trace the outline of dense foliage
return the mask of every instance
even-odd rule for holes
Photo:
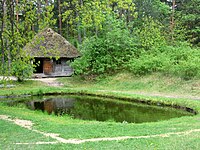
[[[166,75],[173,75],[178,76],[186,80],[190,79],[194,77],[200,77],[200,63],[199,56],[200,58],[200,53],[199,49],[193,49],[183,43],[183,45],[178,46],[174,47],[170,46],[165,47],[165,51],[163,52],[152,53],[150,54],[145,52],[138,58],[132,58],[129,63],[128,65],[128,69],[132,72],[137,75],[143,75],[155,72],[161,72]]]
[[[134,39],[127,28],[123,21],[117,21],[111,17],[108,17],[108,21],[107,19],[104,26],[104,29],[99,37],[96,36],[86,39],[83,43],[81,48],[83,56],[79,59],[78,59],[73,63],[73,67],[76,68],[76,73],[81,74],[99,74],[108,73],[112,72],[113,74],[117,70],[123,69],[125,63],[127,63],[134,54],[135,52]]]
[[[181,24],[186,30],[185,31],[186,36],[185,38],[190,42],[195,45],[196,45],[200,46],[200,0],[186,0],[185,2],[181,2],[181,3],[177,9],[177,18],[178,20]]]
[[[27,58],[26,54],[23,53],[23,47],[32,39],[35,34],[46,27],[50,27],[58,32],[78,48],[82,52],[82,57],[78,59],[72,64],[76,74],[92,75],[109,74],[124,70],[128,70],[136,75],[143,75],[155,72],[162,72],[166,74],[179,76],[185,79],[189,79],[195,77],[199,77],[199,62],[198,64],[200,33],[199,24],[200,12],[199,14],[200,0],[170,0],[147,0],[143,1],[137,0],[47,0],[9,0],[11,1],[3,0],[0,3],[0,54],[1,64],[0,75],[16,75],[20,81],[31,76],[33,66],[29,63],[31,58]]]

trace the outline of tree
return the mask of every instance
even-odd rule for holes
[[[181,22],[182,26],[184,26],[186,30],[186,37],[188,41],[195,45],[196,45],[200,46],[200,12],[200,0],[184,0],[186,1],[182,1],[178,7],[177,16],[179,21]]]
[[[125,64],[129,61],[131,57],[134,57],[137,52],[137,49],[135,49],[134,40],[126,25],[126,22],[119,19],[117,19],[113,17],[107,17],[106,21],[107,22],[103,24],[104,28],[100,33],[100,36],[94,36],[85,40],[84,41],[81,47],[82,52],[83,56],[75,61],[72,66],[76,69],[76,74],[94,75],[98,75],[108,73],[112,74],[122,69],[124,69]]]
[[[52,6],[48,6],[42,5],[46,3],[44,3],[39,0],[33,0],[29,1],[25,0],[20,1],[10,0],[9,1],[3,0],[0,4],[0,21],[1,25],[0,34],[1,43],[0,48],[1,52],[0,54],[1,62],[0,75],[13,75],[17,76],[20,81],[30,76],[33,70],[29,68],[32,67],[30,62],[30,58],[26,55],[22,49],[33,37],[38,30],[53,24],[54,20],[50,18],[54,15],[52,15]],[[19,14],[20,11],[20,16]],[[39,14],[37,15],[34,14]]]
[[[141,20],[143,18],[150,17],[155,19],[159,21],[160,22],[167,23],[168,17],[169,19],[170,11],[170,7],[165,3],[159,0],[142,0],[144,1],[138,0],[133,0],[134,4],[135,2],[136,11],[138,14],[138,19]]]
[[[2,64],[1,68],[4,68],[5,58],[5,53],[4,40],[3,35],[5,26],[6,18],[6,2],[5,4],[6,0],[2,0],[1,3],[1,8],[0,6],[1,10],[1,14],[0,12],[1,16],[1,32],[0,30],[1,45],[0,49],[1,51],[1,56],[0,54],[1,58],[1,64]]]
[[[61,2],[62,1],[58,0],[58,8],[59,16],[58,14],[59,20],[59,32],[62,36],[62,20],[61,7]]]
[[[63,4],[63,9],[64,9],[62,22],[63,20],[67,26],[67,31],[68,35],[72,34],[71,35],[79,39],[79,43],[82,41],[80,40],[94,35],[98,36],[100,31],[103,29],[103,25],[106,19],[106,16],[111,15],[115,15],[116,18],[124,19],[128,23],[132,20],[135,15],[135,6],[132,0],[96,0],[92,1],[88,0],[82,1],[83,0],[76,1],[78,0],[72,0],[70,1],[65,1]]]

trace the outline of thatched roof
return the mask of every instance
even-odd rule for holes
[[[50,28],[47,28],[40,32],[34,37],[32,41],[25,46],[24,49],[28,55],[29,55],[32,57],[59,57],[72,58],[79,57],[80,55],[80,54],[74,46],[69,43],[66,39],[59,34],[55,32]]]

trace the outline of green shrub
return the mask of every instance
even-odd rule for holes
[[[187,62],[185,61],[181,63],[182,64],[177,65],[175,70],[177,74],[177,75],[186,80],[193,79],[191,78],[198,77],[200,72],[200,67],[199,62],[200,64],[199,60],[198,63],[191,61],[193,62]]]
[[[130,59],[129,63],[127,63],[127,67],[129,71],[130,71],[136,75],[144,75],[156,72],[159,72],[170,75],[174,75],[180,77],[185,80],[188,80],[196,77],[200,77],[200,50],[196,49],[193,49],[186,44],[182,43],[183,44],[179,43],[181,44],[175,47],[171,46],[167,46],[163,47],[161,52],[143,52],[138,58],[134,57]]]
[[[186,80],[187,80],[191,79],[195,77],[199,77],[200,73],[200,51],[197,49],[190,49],[192,48],[185,46],[187,47],[183,47],[173,48],[173,51],[168,52],[168,56],[170,57],[170,65],[167,67],[166,65],[165,71],[166,71],[171,74],[178,76]]]
[[[166,66],[170,59],[163,54],[162,53],[158,54],[154,55],[156,54],[143,53],[139,58],[132,58],[127,66],[130,71],[136,75],[144,75],[155,72],[163,71],[164,66]]]
[[[11,65],[12,65],[12,76],[13,74],[16,78],[17,76],[18,81],[22,81],[27,78],[30,78],[33,73],[33,66],[30,62],[30,60],[26,60],[28,61],[22,59],[18,59],[18,60],[13,61]]]
[[[137,38],[139,39],[139,43],[140,47],[144,49],[145,51],[149,51],[149,50],[154,51],[156,50],[157,52],[158,48],[160,51],[162,47],[166,46],[166,42],[165,37],[163,34],[162,28],[163,28],[162,24],[157,21],[152,19],[153,18],[145,18],[142,26],[138,29],[137,34]]]
[[[93,37],[85,40],[82,45],[81,47],[82,57],[78,59],[77,58],[73,64],[72,65],[74,69],[75,67],[75,73],[78,74],[97,74],[97,75],[105,73],[112,73],[123,68],[125,63],[127,63],[130,59],[136,52],[135,46],[133,41],[135,41],[126,27],[125,28],[123,22],[118,22],[118,24],[116,25],[107,27],[107,30],[104,30],[104,33],[100,34],[102,36],[98,37]]]

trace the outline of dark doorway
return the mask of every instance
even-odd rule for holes
[[[35,69],[34,73],[43,73],[43,59],[41,58],[35,58],[34,65],[35,65]]]

